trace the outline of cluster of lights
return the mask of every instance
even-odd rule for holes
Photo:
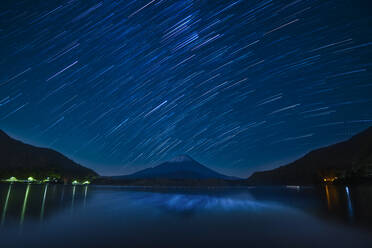
[[[339,178],[335,177],[326,177],[328,178],[324,178],[323,181],[326,182],[333,182]]]
[[[81,183],[79,181],[75,180],[71,183],[74,185],[80,185],[78,184],[86,185],[90,184],[90,181],[85,181]]]
[[[13,176],[8,179],[4,180],[6,182],[12,182],[10,183],[17,182],[26,182],[30,183],[37,182],[46,183],[50,182],[50,178],[48,177],[45,179],[41,181],[39,181],[35,179],[32,177],[28,177],[27,180],[20,180]],[[81,183],[79,181],[75,180],[72,183],[72,185],[86,185],[90,184],[90,181],[87,181],[87,180]]]
[[[5,180],[5,181],[10,182],[16,182],[19,180],[15,177],[10,177],[10,178]]]

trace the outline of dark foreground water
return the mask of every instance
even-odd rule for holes
[[[0,184],[1,223],[0,236],[0,247],[177,247],[362,247],[372,247],[372,187],[334,187],[290,189],[285,187],[269,188],[223,189],[132,189],[116,187],[94,186],[83,186]]]

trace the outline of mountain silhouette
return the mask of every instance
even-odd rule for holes
[[[312,184],[318,182],[322,179],[321,177],[330,173],[343,174],[347,173],[352,174],[359,174],[365,177],[372,166],[372,127],[369,128],[347,140],[330,146],[321,148],[310,152],[301,158],[289,164],[272,170],[257,172],[247,179],[248,184],[266,184],[301,185]]]
[[[22,178],[26,178],[30,176],[43,178],[49,176],[59,177],[68,179],[75,178],[85,178],[98,176],[98,174],[92,170],[78,164],[66,157],[60,153],[48,148],[42,148],[23,143],[10,137],[0,129],[0,179],[7,178],[13,176]]]
[[[232,180],[237,178],[233,177],[227,176],[210,169],[196,161],[188,155],[179,155],[170,160],[151,168],[144,169],[129,175],[111,177],[114,179],[217,179]]]

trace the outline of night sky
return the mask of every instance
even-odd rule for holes
[[[13,0],[0,2],[0,128],[24,142],[57,150],[76,161],[105,175],[130,173],[185,153],[206,165],[221,172],[244,177],[257,170],[272,168],[298,158],[310,150],[343,140],[372,125],[372,4],[367,1],[328,1],[324,0],[258,1],[247,0],[229,1],[154,0],[138,1],[92,1]]]

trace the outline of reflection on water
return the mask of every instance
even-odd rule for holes
[[[72,186],[52,185],[46,184],[42,185],[22,184],[11,184],[1,184],[0,189],[1,197],[6,196],[1,200],[2,204],[1,221],[1,226],[12,225],[16,225],[17,221],[21,231],[25,220],[34,221],[38,216],[39,222],[43,222],[45,215],[49,216],[59,211],[63,211],[70,202],[71,211],[73,211],[76,200],[79,206],[82,201],[86,205],[88,186]],[[4,192],[5,187],[7,188],[6,193]]]
[[[246,210],[253,211],[269,207],[277,206],[278,204],[258,202],[249,194],[244,193],[244,197],[240,198],[235,196],[210,194],[205,192],[202,194],[193,193],[163,192],[162,193],[156,192],[149,192],[141,195],[141,197],[136,196],[133,202],[137,205],[149,205],[165,211],[169,213],[184,215],[188,215],[197,213],[201,211],[216,211],[220,210],[225,211]]]
[[[6,214],[9,202],[10,194],[11,194],[12,184],[9,184],[9,187],[6,195],[6,199],[4,205],[3,212],[2,210],[1,226],[3,226],[5,219]]]
[[[347,202],[349,217],[350,221],[353,221],[353,210],[351,200],[349,188],[347,185],[345,188],[345,190],[347,198]]]
[[[328,186],[327,184],[325,187],[325,189],[327,200],[328,209],[331,210],[331,200],[329,191]]]
[[[88,186],[85,186],[84,189],[84,207],[86,207],[86,197],[87,199]]]
[[[42,202],[40,216],[40,220],[42,223],[42,221],[44,217],[45,202],[46,200],[47,191],[49,184],[46,184],[44,187],[43,199]]]
[[[228,192],[210,194],[205,192],[197,193],[188,191],[180,193],[172,191],[158,192],[142,192],[142,194],[135,194],[132,203],[140,205],[148,205],[171,212],[188,214],[204,209],[222,209],[227,211],[237,209],[247,209],[252,210],[265,208],[274,204],[300,209],[309,213],[350,223],[356,222],[362,224],[372,223],[372,218],[369,210],[372,208],[372,187],[342,187],[331,185],[326,185],[319,190],[313,189],[294,189],[278,188],[274,190],[270,188],[251,188],[239,191],[235,190]],[[44,219],[45,215],[49,216],[65,209],[69,206],[70,212],[73,213],[75,207],[86,207],[88,195],[88,186],[75,186],[16,184],[1,184],[0,189],[2,206],[1,221],[2,227],[6,224],[14,225],[18,218],[18,223],[21,227],[25,219],[34,220],[37,215],[41,223]],[[236,197],[237,193],[245,196],[240,198]]]
[[[76,188],[75,184],[73,187],[72,185],[72,196],[71,207],[71,211],[73,211],[74,203]]]
[[[171,212],[188,213],[196,212],[202,209],[222,209],[227,211],[237,209],[247,209],[252,210],[264,208],[274,204],[295,208],[319,216],[343,221],[351,224],[355,222],[371,228],[372,218],[370,212],[372,208],[372,187],[345,187],[330,185],[326,185],[319,190],[313,189],[294,189],[278,188],[274,190],[270,188],[251,188],[243,190],[233,190],[210,194],[205,192],[185,191],[181,193],[172,191],[158,192],[142,192],[142,194],[135,194],[132,203],[140,205],[148,205]],[[76,207],[83,207],[87,206],[88,186],[77,186],[17,184],[1,184],[0,189],[2,206],[1,225],[9,224],[14,225],[17,221],[21,227],[25,219],[34,220],[37,215],[41,223],[44,219],[45,215],[50,216],[69,207],[71,214]],[[239,195],[244,195],[240,199]]]
[[[370,186],[351,187],[347,186],[342,186],[326,185],[323,190],[325,196],[327,207],[327,217],[332,217],[336,219],[341,220],[350,224],[362,225],[368,228],[372,229],[372,217],[368,209],[372,209],[372,187]]]
[[[29,193],[31,185],[29,184],[28,183],[26,190],[23,202],[21,215],[20,220],[20,227],[21,229],[19,230],[22,230],[22,226],[23,226],[24,219],[27,203]]]
[[[84,186],[67,186],[51,184],[38,185],[22,184],[0,184],[1,223],[0,238],[12,240],[16,239],[20,243],[15,247],[21,247],[30,242],[36,247],[56,246],[56,240],[61,234],[67,246],[84,247],[76,243],[78,240],[85,244],[96,245],[110,243],[109,247],[122,247],[123,240],[130,246],[153,246],[152,240],[156,240],[156,247],[163,247],[182,240],[182,247],[211,246],[224,247],[233,242],[235,247],[247,245],[265,247],[273,247],[278,239],[283,241],[284,247],[308,247],[315,242],[327,247],[335,244],[339,247],[346,247],[372,243],[363,233],[372,233],[372,187],[346,187],[327,185],[321,188],[313,188],[255,187],[239,189],[216,189],[212,190],[192,189],[129,189],[124,187]],[[39,241],[37,237],[46,237]],[[1,237],[2,231],[5,236]],[[147,237],[144,242],[143,237]]]

